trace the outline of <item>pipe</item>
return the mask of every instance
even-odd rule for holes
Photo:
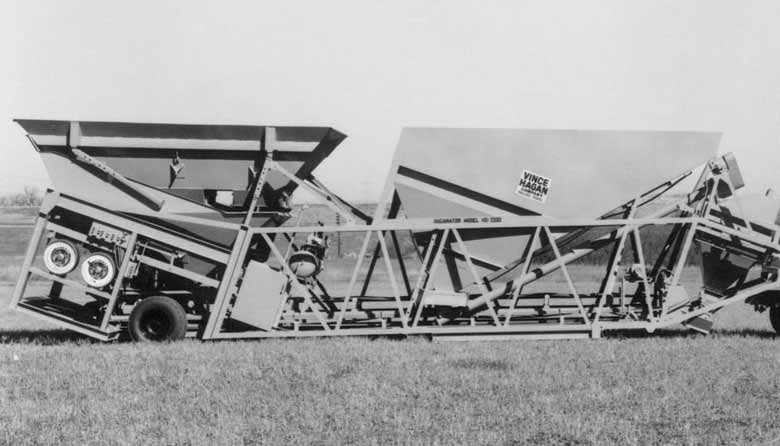
[[[500,284],[496,285],[493,290],[478,297],[468,302],[467,308],[470,312],[506,294],[511,293],[517,288],[528,284],[560,268],[561,265],[570,263],[587,255],[609,243],[613,242],[615,238],[620,237],[626,230],[626,228],[622,228],[589,243],[591,247],[586,248],[574,249],[570,252],[553,261],[547,263],[519,277]],[[678,210],[679,206],[679,202],[668,206],[646,217],[647,218],[662,218]]]

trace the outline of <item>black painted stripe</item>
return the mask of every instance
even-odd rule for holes
[[[446,181],[426,174],[404,166],[399,166],[398,170],[398,174],[427,184],[487,205],[511,213],[522,216],[532,216],[540,214],[529,210],[478,192]]]

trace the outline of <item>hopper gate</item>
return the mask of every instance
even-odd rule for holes
[[[685,132],[412,128],[403,129],[384,189],[372,216],[333,193],[313,173],[346,136],[330,127],[237,126],[17,120],[42,158],[53,184],[43,202],[12,298],[13,308],[99,339],[112,340],[126,333],[136,340],[171,340],[187,336],[208,339],[359,335],[420,335],[451,338],[546,338],[600,337],[603,331],[640,329],[650,331],[679,324],[707,332],[718,309],[735,302],[747,302],[759,310],[769,309],[774,327],[780,328],[778,284],[780,200],[772,196],[740,196],[743,179],[733,155],[718,156],[719,133]],[[292,194],[300,187],[310,192],[339,224],[318,214],[314,220],[292,206]],[[681,281],[687,262],[700,255],[701,288]],[[354,249],[340,257],[329,245],[343,239]]]

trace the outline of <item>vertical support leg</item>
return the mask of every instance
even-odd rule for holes
[[[416,310],[420,304],[419,299],[421,299],[423,287],[427,284],[428,275],[431,265],[431,257],[437,245],[438,236],[437,232],[433,232],[429,241],[425,248],[423,257],[421,261],[421,265],[415,286],[410,295],[411,300],[408,313],[409,319],[406,323],[412,323],[411,316]]]
[[[695,235],[698,223],[695,222],[690,224],[683,245],[680,250],[676,253],[678,257],[675,260],[677,264],[672,275],[671,285],[678,285],[688,254]],[[717,191],[717,187],[713,187],[707,194],[705,198],[701,200],[699,209],[696,215],[701,216],[705,216],[708,208],[713,200]],[[697,185],[697,187],[705,182],[705,174],[710,167],[710,163],[704,169]],[[671,265],[671,258],[670,260],[670,267]]]
[[[524,277],[528,272],[533,255],[533,248],[537,241],[540,235],[540,228],[538,227],[534,230],[534,234],[524,254],[525,258],[521,277]],[[522,290],[523,286],[522,285],[515,288],[511,304],[508,309],[506,318],[504,324],[505,328],[509,326],[513,313]]]
[[[594,318],[594,325],[598,322],[606,300],[607,295],[611,294],[614,288],[617,269],[621,262],[625,245],[629,231],[624,227],[617,245],[610,258],[609,269],[600,289],[600,296]],[[623,218],[634,218],[641,196],[637,196],[631,203],[630,207]],[[594,334],[596,329],[594,327]]]
[[[399,266],[407,293],[411,299],[412,292],[408,275],[402,253],[400,248],[400,244],[397,237],[396,231],[390,231],[390,232],[399,265]]]
[[[271,140],[275,140],[275,128],[269,126],[266,130],[266,147],[268,148],[263,166],[260,173],[255,180],[248,204],[247,213],[243,221],[244,226],[250,226],[253,215],[262,194],[268,173],[274,165],[273,156],[273,150],[271,144]]]
[[[389,277],[394,296],[401,321],[404,328],[407,328],[407,318],[401,302],[399,289],[397,284],[395,275],[392,268],[392,263],[389,257],[389,251],[388,251],[385,239],[381,231],[377,231],[377,235],[388,272]]]
[[[249,230],[253,215],[260,198],[268,174],[273,165],[273,155],[276,144],[276,129],[272,127],[266,127],[264,144],[266,151],[265,159],[261,171],[254,180],[251,196],[248,201],[247,213],[241,226],[238,231],[218,289],[212,309],[203,334],[203,339],[210,339],[220,330],[227,310],[227,305],[238,277],[237,273],[248,249],[251,239]]]
[[[697,223],[691,223],[690,226],[689,231],[686,237],[677,259],[677,264],[674,271],[671,283],[673,285],[677,285],[678,283],[687,259],[689,251],[693,241],[696,231],[697,227]]]
[[[610,283],[610,279],[617,265],[621,263],[624,248],[625,234],[625,230],[620,237],[618,244],[613,249],[608,262],[608,268],[600,286],[599,291],[601,295],[606,289],[609,293],[613,289],[609,287]],[[631,218],[634,208],[633,205],[629,210],[625,212],[622,218]]]
[[[203,335],[203,339],[211,339],[218,333],[221,328],[227,309],[227,305],[234,287],[239,275],[238,271],[241,267],[241,261],[245,256],[249,244],[247,239],[251,238],[248,234],[249,229],[246,225],[242,225],[238,232],[232,251],[227,263],[213,304],[211,310]]]
[[[371,280],[372,278],[374,269],[379,258],[381,248],[378,242],[375,246],[371,260],[361,289],[360,296],[365,296]]]
[[[117,277],[114,281],[109,301],[106,306],[104,315],[100,327],[101,331],[106,331],[110,320],[110,317],[114,310],[123,282],[130,264],[130,261],[134,253],[136,240],[137,240],[137,233],[133,232],[130,237],[119,269],[117,273]]]
[[[457,265],[456,261],[452,253],[453,253],[450,241],[447,241],[445,248],[448,255],[444,256],[445,265],[450,279],[452,283],[453,289],[455,291],[459,291],[463,289],[463,285]],[[452,231],[454,233],[457,231],[454,228]]]
[[[586,326],[590,328],[591,326],[591,322],[583,306],[580,298],[574,286],[565,263],[561,259],[561,255],[556,243],[548,227],[544,226],[543,229],[553,250],[555,256],[561,270],[562,271],[572,293],[579,310],[582,315]]]
[[[614,288],[617,269],[619,266],[628,233],[628,231],[624,231],[619,240],[618,245],[611,259],[610,268],[604,281],[594,319],[594,323],[598,322],[606,300],[606,296],[612,292]]]
[[[681,232],[682,224],[675,224],[673,227],[666,241],[655,262],[650,276],[654,278],[658,276],[664,264],[664,261],[671,251],[674,245],[678,250],[681,243]]]
[[[478,284],[483,295],[488,293],[488,290],[481,278],[479,276],[471,260],[471,258],[466,246],[461,237],[457,229],[453,229],[452,231],[459,246],[462,251],[464,257],[468,267],[474,279]],[[494,306],[494,302],[488,302],[487,305],[496,326],[501,326],[500,322]]]
[[[31,239],[24,257],[19,278],[15,286],[11,299],[10,308],[15,308],[18,304],[23,295],[29,280],[29,270],[34,261],[38,246],[42,237],[48,220],[46,216],[39,215],[36,220]]]
[[[638,227],[634,226],[632,230],[636,254],[643,269],[642,274],[642,282],[645,294],[645,303],[647,307],[649,321],[653,321],[654,317],[654,312],[652,306],[652,299],[650,295],[651,289],[650,291],[647,275],[646,264],[642,246]]]
[[[433,260],[430,272],[423,287],[422,286],[420,302],[416,311],[412,326],[417,327],[425,302],[425,294],[428,289],[428,285],[437,272],[441,257],[445,246],[449,236],[450,229],[445,229],[439,242],[438,248]]]
[[[379,257],[381,248],[379,242],[377,242],[373,254],[360,294],[360,296],[365,296],[366,293],[373,274],[373,272]],[[388,213],[387,219],[392,219],[396,218],[400,209],[400,198],[396,192],[393,195]],[[377,214],[373,220],[377,220],[379,215],[383,212],[383,209],[379,209],[379,205],[376,212]],[[400,253],[399,258],[400,260]]]
[[[344,297],[341,311],[336,324],[336,330],[339,330],[345,316],[347,310],[352,300],[352,290],[353,290],[363,262],[363,259],[368,248],[370,242],[372,231],[366,231],[366,235],[358,255],[357,261]]]
[[[290,234],[286,233],[284,235],[287,239],[289,243],[285,251],[284,256],[285,261],[289,258],[292,251],[292,249],[297,249],[295,246],[294,239],[296,235],[296,233],[294,232]]]

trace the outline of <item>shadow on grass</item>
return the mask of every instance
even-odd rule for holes
[[[473,359],[469,358],[467,359],[461,359],[449,362],[451,365],[457,368],[466,369],[477,370],[504,371],[510,369],[510,364],[508,361],[500,360],[488,360],[476,358]]]
[[[88,344],[101,342],[87,336],[74,332],[60,329],[26,330],[21,330],[10,330],[4,331],[0,330],[0,345],[9,344],[57,345],[69,343]]]
[[[658,330],[652,333],[641,330],[635,330],[619,332],[603,332],[603,339],[612,339],[679,338],[737,337],[780,340],[780,336],[773,331],[746,328],[744,329],[724,329],[714,330],[709,336],[691,330],[677,329]],[[13,344],[56,345],[71,343],[82,344],[93,344],[102,342],[78,333],[62,329],[47,329],[37,330],[21,329],[19,330],[0,330],[0,345]],[[479,364],[467,360],[456,362],[455,367],[467,369],[476,368],[484,368],[492,370],[503,370],[507,365],[499,362],[487,364],[480,360]],[[389,339],[403,342],[418,338],[413,336],[409,338],[394,336],[372,336],[364,338],[371,340]],[[121,343],[132,342],[128,336],[120,336],[114,343]],[[294,342],[295,338],[288,341]]]
[[[605,332],[603,337],[607,339],[632,339],[655,338],[682,338],[727,337],[742,337],[768,339],[780,338],[774,331],[747,328],[743,329],[718,329],[714,330],[708,335],[703,334],[692,330],[678,329],[658,330],[652,333],[649,333],[643,330],[636,330],[621,332]]]

